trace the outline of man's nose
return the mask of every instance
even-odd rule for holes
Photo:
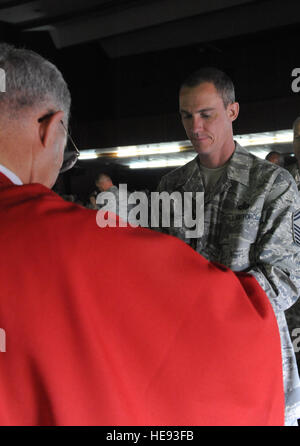
[[[191,130],[193,133],[197,133],[202,130],[203,130],[203,119],[199,116],[196,115],[191,118]]]

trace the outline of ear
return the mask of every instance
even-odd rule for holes
[[[227,113],[229,118],[232,122],[237,119],[239,112],[239,104],[236,102],[233,103],[228,105],[227,109]]]
[[[55,141],[57,137],[57,133],[60,128],[62,126],[60,121],[63,119],[64,113],[63,111],[58,111],[53,114],[49,115],[50,116],[42,120],[39,124],[40,125],[39,130],[40,139],[41,143],[45,148],[52,145]]]

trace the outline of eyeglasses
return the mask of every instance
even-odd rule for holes
[[[68,150],[64,151],[64,158],[63,163],[60,169],[59,173],[63,173],[72,168],[76,163],[80,154],[80,152],[72,137],[62,120],[60,121],[67,135],[68,141],[70,141],[72,146],[73,150]],[[53,115],[52,114],[52,113],[44,116],[38,119],[38,122],[41,122],[46,119]]]
[[[72,146],[74,150],[70,151],[65,151],[64,154],[64,160],[59,173],[63,173],[68,170],[72,168],[76,163],[80,154],[80,152],[71,135],[66,127],[63,122],[64,121],[60,121],[62,125],[66,132],[68,139],[71,143]]]

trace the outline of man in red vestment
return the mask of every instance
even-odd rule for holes
[[[70,104],[69,90],[60,72],[50,63],[35,53],[0,44],[0,66],[6,74],[6,91],[0,94],[0,337],[0,425],[284,425],[284,401],[279,333],[275,317],[267,297],[254,278],[245,274],[235,274],[227,268],[209,262],[178,239],[143,228],[121,227],[97,227],[96,212],[63,200],[51,190],[61,168],[66,141]]]

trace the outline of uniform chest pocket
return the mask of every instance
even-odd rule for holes
[[[261,217],[259,213],[248,211],[244,212],[238,211],[222,212],[220,220],[219,241],[219,245],[230,245],[232,251],[243,249],[246,249],[256,241]]]

